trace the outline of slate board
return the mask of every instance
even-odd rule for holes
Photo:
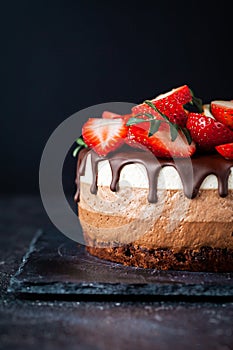
[[[137,299],[156,300],[166,299],[184,300],[188,299],[197,300],[223,299],[233,301],[233,273],[214,273],[174,271],[162,271],[123,266],[119,264],[101,260],[92,256],[86,252],[85,247],[72,241],[57,231],[46,232],[38,231],[35,236],[17,272],[11,279],[8,291],[20,297],[38,299],[57,299],[68,300],[91,299],[111,300],[120,299],[133,300]]]

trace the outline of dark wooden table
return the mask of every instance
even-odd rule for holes
[[[23,300],[7,293],[7,288],[11,277],[17,269],[23,256],[26,251],[33,236],[38,228],[51,229],[52,225],[47,217],[39,198],[35,196],[1,196],[0,203],[0,298],[0,349],[65,349],[123,349],[193,349],[222,350],[233,349],[233,303],[229,301],[225,302],[169,301],[116,301],[59,301]]]

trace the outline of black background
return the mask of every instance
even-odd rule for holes
[[[188,84],[199,97],[206,103],[214,99],[233,99],[233,72],[232,68],[233,56],[232,51],[233,39],[231,2],[178,1],[165,1],[149,3],[106,2],[57,0],[58,1],[9,1],[1,4],[1,127],[0,145],[1,149],[1,192],[18,192],[33,193],[38,192],[38,173],[40,157],[46,142],[53,130],[65,119],[79,110],[98,103],[117,101],[137,103],[183,84]]]

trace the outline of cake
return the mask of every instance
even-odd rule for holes
[[[213,101],[208,107],[200,105],[198,111],[189,110],[189,103],[193,109],[195,99],[189,88],[185,85],[135,107],[130,115],[120,116],[113,113],[105,112],[102,118],[90,118],[83,127],[83,135],[79,141],[76,182],[77,188],[75,200],[78,204],[78,213],[84,236],[87,251],[98,258],[137,267],[170,270],[228,272],[233,271],[233,136],[232,127],[229,123],[233,105],[228,101]],[[207,107],[209,115],[204,111]],[[201,100],[196,99],[199,105]]]

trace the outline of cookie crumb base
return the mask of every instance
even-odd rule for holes
[[[174,252],[172,249],[166,248],[148,249],[133,245],[132,243],[117,247],[103,247],[87,246],[86,249],[92,255],[102,259],[107,260],[129,266],[133,266],[143,268],[148,268],[160,270],[180,270],[200,272],[233,272],[233,250],[225,248],[214,248],[206,246],[202,247],[198,250],[187,249],[183,249],[178,252]]]

